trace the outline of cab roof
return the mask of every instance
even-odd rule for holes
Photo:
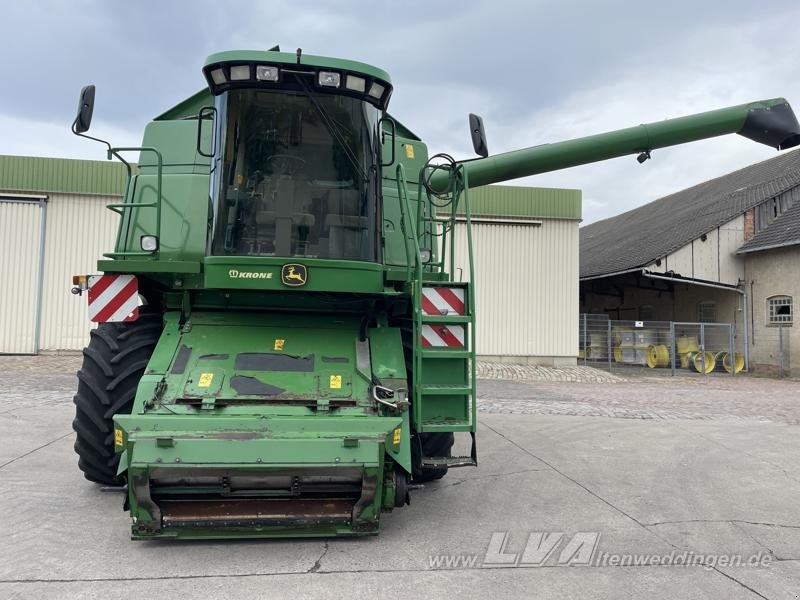
[[[343,59],[306,54],[301,52],[299,62],[297,53],[292,53],[269,50],[265,51],[251,50],[234,50],[216,53],[209,56],[206,60],[204,67],[212,65],[237,62],[242,63],[259,62],[292,65],[302,65],[354,72],[358,72],[373,78],[380,79],[391,85],[390,76],[386,71],[365,63]]]

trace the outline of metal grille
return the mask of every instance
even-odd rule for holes
[[[796,372],[792,372],[791,361],[790,334],[793,326],[779,323],[765,327],[755,333],[751,346],[750,359],[751,370],[773,376],[781,377],[798,376]]]
[[[580,316],[579,339],[579,363],[613,371],[638,371],[671,375],[683,374],[704,375],[719,374],[734,375],[746,369],[744,352],[737,351],[735,329],[731,324],[711,323],[694,323],[661,321],[611,320],[605,315],[584,314]]]

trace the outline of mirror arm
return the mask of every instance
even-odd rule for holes
[[[110,143],[104,140],[87,135],[86,134],[77,132],[76,127],[78,119],[76,118],[71,127],[71,130],[74,135],[102,143],[107,147],[108,160],[110,160],[113,153]]]
[[[123,163],[127,169],[129,177],[132,173],[132,168],[128,161],[123,158],[122,155],[117,152],[116,149],[109,147],[108,152],[108,159],[111,159],[112,155]]]

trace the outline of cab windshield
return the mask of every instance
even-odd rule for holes
[[[376,225],[377,155],[378,109],[358,99],[342,95],[269,90],[232,90],[221,97],[218,108],[223,128],[216,172],[215,220],[212,253],[216,255],[301,257],[377,261]]]

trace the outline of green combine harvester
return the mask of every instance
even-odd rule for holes
[[[655,149],[735,132],[781,150],[800,143],[800,126],[785,99],[773,99],[489,157],[481,118],[470,114],[470,128],[477,159],[457,161],[444,154],[430,157],[423,141],[387,112],[393,85],[387,72],[359,62],[274,50],[212,54],[202,68],[208,87],[152,120],[140,148],[107,148],[129,168],[123,201],[108,207],[120,215],[115,249],[97,263],[101,275],[76,275],[72,293],[86,294],[94,329],[79,372],[74,425],[79,466],[89,481],[124,486],[134,539],[329,536],[376,534],[381,513],[408,504],[411,489],[444,476],[450,468],[476,465],[475,304],[469,188],[631,154],[643,162]],[[87,137],[94,104],[94,86],[84,87],[72,132]],[[454,276],[455,222],[464,223],[467,270],[463,281]],[[453,453],[455,433],[464,436],[464,457]],[[123,158],[126,152],[139,153],[135,167]]]

